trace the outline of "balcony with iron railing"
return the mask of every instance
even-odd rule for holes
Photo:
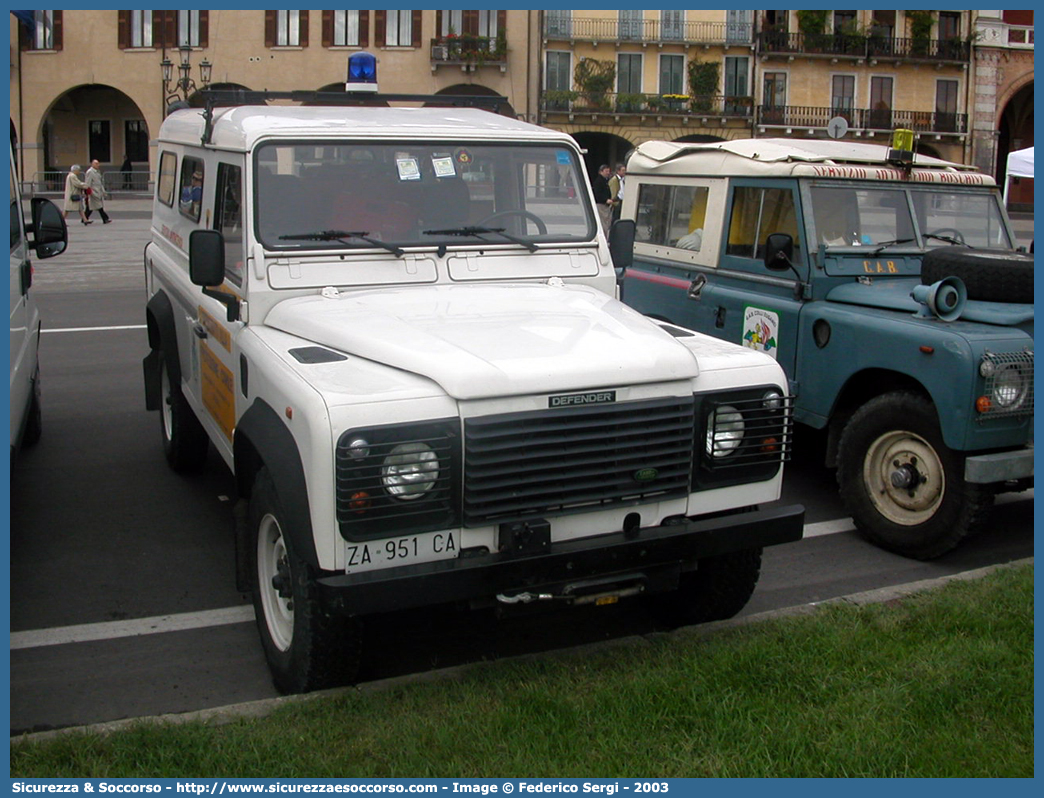
[[[815,55],[864,59],[881,59],[967,63],[971,56],[971,45],[969,41],[954,39],[895,38],[871,30],[866,33],[853,32],[832,34],[828,33],[815,34],[795,33],[769,30],[757,33],[757,49],[759,54],[765,57],[791,57],[797,55]]]
[[[825,129],[830,119],[840,116],[848,122],[850,131],[874,132],[882,131],[889,132],[897,128],[909,129],[919,133],[944,135],[960,135],[968,133],[967,114],[939,112],[880,109],[854,109],[802,106],[762,106],[757,107],[756,125],[763,128],[776,127],[800,129]]]
[[[750,120],[753,116],[753,98],[748,96],[659,94],[643,93],[613,93],[551,90],[542,92],[540,103],[542,115],[562,114],[596,116],[601,114],[617,116],[622,115],[734,118]]]
[[[753,25],[749,23],[678,21],[656,19],[622,20],[611,18],[563,18],[545,17],[543,35],[546,40],[561,40],[590,42],[594,43],[609,42],[616,44],[629,42],[666,44],[671,43],[726,46],[731,45],[753,45]]]
[[[502,33],[494,37],[465,34],[451,34],[431,40],[430,58],[433,72],[439,65],[454,65],[462,67],[467,72],[478,66],[495,66],[506,72],[507,64],[506,36]]]

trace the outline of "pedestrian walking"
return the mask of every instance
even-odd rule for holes
[[[75,164],[70,167],[69,172],[66,177],[63,204],[64,216],[67,220],[70,211],[77,211],[81,219],[81,224],[91,224],[84,212],[82,199],[85,186],[82,176],[82,166]]]
[[[607,164],[602,164],[599,168],[592,185],[593,194],[600,219],[601,219],[604,232],[608,233],[612,218],[612,196],[608,182],[611,175],[611,167]]]
[[[112,222],[104,208],[104,202],[107,197],[100,168],[100,162],[96,159],[91,161],[91,167],[87,170],[84,181],[86,185],[87,207],[85,212],[89,224],[91,211],[98,211],[103,221],[103,225]]]

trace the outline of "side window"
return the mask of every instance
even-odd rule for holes
[[[157,196],[160,202],[168,206],[173,206],[176,180],[176,155],[172,152],[163,152],[160,159],[157,183]]]
[[[225,266],[227,279],[237,285],[242,286],[244,253],[243,248],[241,175],[242,171],[239,166],[223,163],[219,163],[217,175],[214,228],[222,232],[225,243]]]
[[[199,222],[203,194],[204,176],[204,163],[200,159],[186,156],[182,161],[179,186],[179,209],[181,214],[194,221]]]
[[[745,258],[760,259],[764,257],[764,247],[767,237],[774,233],[787,233],[793,238],[795,258],[800,250],[801,243],[793,192],[788,188],[767,188],[739,186],[734,189],[726,254]]]
[[[709,189],[704,186],[643,184],[640,189],[636,222],[636,241],[650,244],[687,249],[697,251],[701,250],[708,203]]]

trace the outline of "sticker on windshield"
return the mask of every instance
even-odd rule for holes
[[[398,158],[396,162],[399,178],[401,180],[419,180],[421,176],[419,165],[416,158]]]
[[[775,358],[777,357],[779,318],[777,313],[765,309],[747,306],[744,310],[742,337],[742,344],[747,347],[764,352]]]
[[[452,157],[448,156],[441,156],[439,157],[432,157],[432,165],[435,176],[439,178],[456,177],[456,172]]]
[[[556,160],[558,164],[563,165],[569,165],[571,161],[568,151],[564,150],[556,150]]]

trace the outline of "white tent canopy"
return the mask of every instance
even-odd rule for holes
[[[1010,184],[1010,179],[1014,177],[1023,177],[1034,178],[1034,148],[1030,147],[1009,153],[1007,160],[1007,171],[1004,189],[1004,203],[1007,204],[1008,192],[1008,188]]]

